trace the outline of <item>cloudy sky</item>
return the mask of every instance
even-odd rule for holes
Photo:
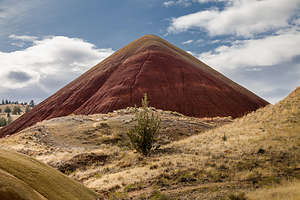
[[[34,100],[40,102],[121,47],[145,34],[155,34],[182,48],[236,82],[247,88],[272,103],[276,103],[300,85],[300,0],[100,0],[0,0],[0,99],[8,99],[22,101]]]

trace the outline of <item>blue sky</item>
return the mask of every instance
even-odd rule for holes
[[[249,89],[272,103],[276,102],[284,97],[298,86],[300,81],[300,0],[162,0],[18,0],[0,0],[0,61],[1,71],[0,99],[5,98],[22,101],[33,99],[39,102],[51,95],[57,90],[126,44],[146,34],[155,34],[182,48],[238,83]]]

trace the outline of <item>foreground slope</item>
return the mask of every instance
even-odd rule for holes
[[[189,54],[158,37],[151,35],[147,35],[136,40],[121,49],[60,90],[10,125],[0,130],[0,137],[12,134],[43,120],[68,115],[72,113],[85,115],[99,113],[106,113],[111,111],[136,105],[139,105],[144,93],[147,93],[150,100],[150,105],[159,109],[175,111],[189,116],[200,117],[206,117],[227,116],[238,117],[248,112],[255,110],[268,104],[267,102],[246,89],[235,83]]]
[[[41,163],[34,159],[24,155],[3,150],[0,150],[0,199],[3,200],[64,200],[68,199],[77,200],[95,200],[96,196],[93,192],[86,188],[82,185],[65,176],[56,170],[46,165]]]
[[[195,181],[191,180],[189,184],[182,183],[183,185],[176,183],[176,174],[168,173],[164,176],[170,180],[169,185],[170,194],[175,196],[178,194],[189,198],[202,199],[208,199],[225,198],[229,192],[245,192],[246,196],[258,188],[269,187],[288,180],[300,180],[300,87],[299,87],[283,100],[273,106],[271,105],[251,113],[241,118],[237,119],[232,123],[210,131],[170,144],[167,148],[181,149],[181,154],[170,157],[170,161],[179,161],[184,167],[174,167],[171,171],[183,171],[185,175],[192,176]],[[265,199],[263,195],[253,198],[256,199]],[[166,158],[161,158],[166,161]]]

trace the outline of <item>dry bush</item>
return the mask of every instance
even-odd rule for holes
[[[136,106],[134,111],[135,115],[135,119],[137,123],[134,127],[130,129],[128,133],[127,133],[130,139],[132,146],[139,152],[146,156],[149,154],[153,146],[154,140],[154,138],[158,131],[160,127],[160,123],[161,121],[158,116],[154,114],[154,112],[150,110],[148,106],[149,102],[148,103],[147,95],[145,94],[143,99],[142,100],[142,106],[139,110]]]

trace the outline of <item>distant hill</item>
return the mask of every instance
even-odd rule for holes
[[[41,103],[33,109],[8,126],[0,130],[0,137],[18,132],[43,120],[73,114],[81,114],[85,115],[99,113],[107,113],[119,109],[140,105],[140,101],[144,94],[147,93],[150,101],[150,105],[158,109],[175,111],[188,116],[199,117],[222,117],[226,116],[239,117],[247,113],[255,110],[268,104],[266,101],[234,82],[205,64],[186,52],[178,48],[166,41],[154,35],[146,35],[136,40],[122,48]]]

